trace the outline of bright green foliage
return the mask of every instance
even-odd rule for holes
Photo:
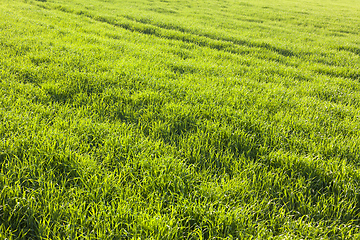
[[[0,239],[301,239],[360,239],[360,3],[356,0],[310,0],[306,1],[268,0],[85,0],[0,0]]]

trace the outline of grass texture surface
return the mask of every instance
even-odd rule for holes
[[[0,239],[310,239],[360,239],[360,3],[356,0],[256,0],[71,0],[0,0]]]

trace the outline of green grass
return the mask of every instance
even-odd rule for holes
[[[171,0],[0,0],[0,239],[355,239],[360,237],[360,4],[357,0],[258,1]]]

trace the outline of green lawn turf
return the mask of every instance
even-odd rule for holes
[[[0,0],[0,239],[269,239],[360,239],[360,3],[356,0],[195,0]]]

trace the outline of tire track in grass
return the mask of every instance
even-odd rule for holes
[[[338,46],[337,49],[337,50],[341,51],[345,51],[350,52],[359,56],[360,58],[360,47],[348,45],[340,45],[342,46]]]
[[[209,33],[196,33],[192,30],[183,27],[170,24],[160,23],[155,23],[148,19],[144,18],[138,18],[126,15],[115,17],[98,16],[86,11],[80,10],[78,11],[61,6],[52,6],[50,9],[58,10],[67,13],[85,16],[95,21],[109,24],[116,27],[120,27],[126,30],[139,33],[158,37],[171,40],[175,40],[197,45],[203,47],[207,47],[211,49],[236,54],[255,54],[256,58],[280,64],[286,66],[296,66],[298,65],[287,61],[282,61],[271,56],[266,52],[271,52],[279,55],[283,57],[291,57],[299,59],[307,56],[310,53],[304,52],[304,56],[291,50],[277,47],[265,42],[253,42],[242,39],[235,39],[232,37],[215,36]],[[354,80],[358,80],[360,76],[360,73],[358,69],[348,69],[343,68],[339,69],[338,66],[334,66],[329,70],[322,67],[317,69],[311,69],[312,72],[316,74],[324,74],[332,77],[336,76],[337,77],[349,78]],[[358,55],[360,51],[358,47],[341,46],[337,48],[338,51],[342,50],[350,52]],[[116,39],[119,37],[108,35],[108,37]],[[43,5],[37,5],[41,7]]]
[[[102,22],[134,32],[137,32],[142,34],[153,35],[157,37],[173,40],[177,40],[198,45],[203,47],[207,47],[221,51],[224,51],[236,54],[245,54],[253,52],[255,49],[262,53],[265,49],[285,57],[299,57],[299,54],[291,50],[277,47],[265,42],[256,43],[242,39],[237,39],[221,37],[216,37],[210,34],[195,33],[191,30],[177,26],[162,24],[157,24],[145,19],[138,19],[127,15],[115,17],[112,17],[95,15],[87,11],[80,10],[76,10],[60,5],[51,6],[37,3],[37,6],[45,9],[62,11],[63,12],[77,15],[84,16],[98,22]]]
[[[237,39],[229,37],[215,36],[209,33],[196,33],[192,30],[171,24],[169,25],[165,23],[155,23],[150,20],[146,19],[139,19],[135,17],[124,15],[125,18],[131,20],[135,22],[153,26],[169,30],[176,30],[183,33],[188,33],[196,36],[205,37],[212,40],[217,41],[221,41],[232,44],[240,46],[247,46],[251,48],[265,48],[269,50],[277,53],[285,57],[298,56],[298,54],[288,49],[280,48],[264,42],[260,43],[253,42],[241,39]],[[215,49],[222,50],[216,47],[215,47]]]
[[[360,68],[354,69],[342,67],[333,67],[323,66],[319,66],[314,69],[314,72],[331,77],[337,77],[346,78],[359,81],[360,79]]]
[[[182,27],[160,23],[156,24],[147,19],[139,19],[126,15],[117,17],[97,16],[87,11],[71,9],[60,5],[52,6],[40,4],[35,4],[38,6],[50,10],[56,10],[75,15],[84,16],[95,21],[109,24],[116,27],[120,27],[126,30],[143,34],[156,36],[157,37],[171,40],[175,40],[197,45],[203,47],[207,47],[211,49],[236,54],[255,54],[256,58],[279,64],[286,66],[294,66],[294,63],[277,59],[276,59],[265,52],[268,51],[279,55],[283,57],[287,57],[302,58],[302,56],[290,50],[276,47],[266,42],[258,43],[245,40],[222,37],[218,38],[207,33],[195,33],[191,30]],[[336,66],[331,69],[320,67],[316,69],[309,69],[316,74],[324,74],[330,76],[349,78],[354,80],[358,80],[360,75],[359,70],[355,69],[348,69],[342,68],[340,69]],[[358,48],[344,47],[339,47],[339,50],[345,50],[357,54],[359,49]],[[106,37],[117,39],[119,38],[110,34]],[[303,53],[306,55],[309,53]]]

